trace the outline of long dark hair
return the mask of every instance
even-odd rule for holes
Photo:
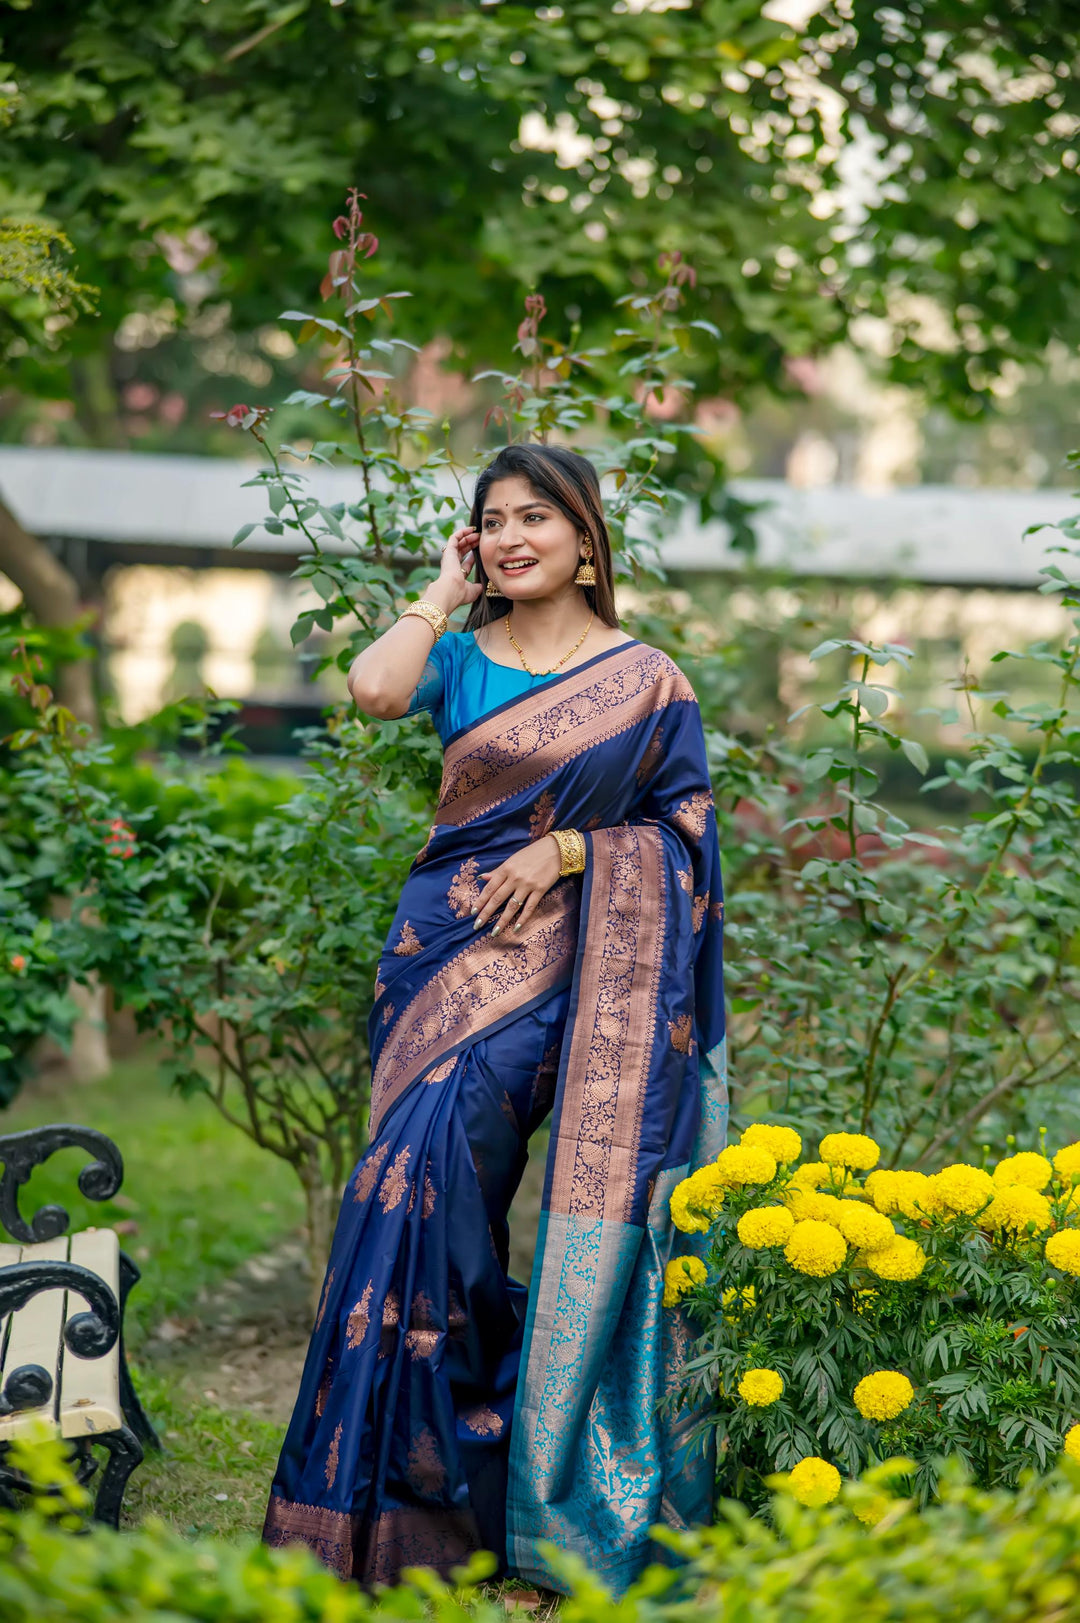
[[[596,585],[581,588],[600,622],[615,628],[621,624],[615,608],[611,543],[603,512],[599,480],[593,465],[584,456],[562,447],[537,444],[516,444],[505,447],[479,475],[474,492],[470,523],[480,530],[487,493],[494,482],[511,477],[522,477],[537,496],[547,499],[563,513],[592,544],[592,560],[596,573]],[[488,597],[483,593],[472,606],[464,629],[473,630],[506,615],[511,601],[504,596]],[[488,580],[477,551],[476,578],[485,589]]]

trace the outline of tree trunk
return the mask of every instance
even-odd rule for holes
[[[313,1316],[317,1314],[321,1298],[324,1276],[332,1238],[340,1192],[329,1186],[316,1153],[301,1166],[297,1168],[304,1191],[306,1211],[306,1235],[309,1281],[309,1294]]]
[[[68,627],[78,619],[81,611],[78,583],[73,575],[58,561],[44,544],[26,530],[4,502],[0,499],[0,570],[21,591],[26,607],[42,627]],[[56,681],[56,697],[85,725],[96,727],[98,717],[90,659],[71,661],[58,669]]]

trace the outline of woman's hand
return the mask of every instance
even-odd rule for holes
[[[491,935],[497,935],[503,927],[511,925],[515,934],[534,912],[543,897],[559,879],[562,861],[558,843],[548,835],[521,848],[495,869],[480,875],[487,882],[478,899],[474,929],[479,929],[501,909]]]
[[[442,553],[440,571],[437,580],[423,594],[426,599],[434,602],[449,615],[460,606],[474,602],[483,590],[478,582],[470,581],[467,577],[474,564],[479,541],[478,531],[471,526],[464,526],[453,532]]]

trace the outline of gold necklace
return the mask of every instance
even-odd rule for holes
[[[591,614],[585,630],[569,650],[551,667],[545,670],[535,670],[528,664],[523,650],[514,637],[511,627],[510,613],[504,619],[509,642],[518,654],[522,666],[527,673],[533,676],[538,676],[554,674],[575,654],[585,641],[595,617],[595,613]]]

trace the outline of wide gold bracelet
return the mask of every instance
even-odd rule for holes
[[[444,635],[448,626],[448,618],[445,612],[434,603],[421,599],[407,607],[398,618],[401,619],[412,616],[421,618],[432,628],[436,642]]]
[[[583,872],[586,865],[586,849],[584,839],[581,833],[574,829],[550,831],[559,847],[561,859],[560,877]]]

